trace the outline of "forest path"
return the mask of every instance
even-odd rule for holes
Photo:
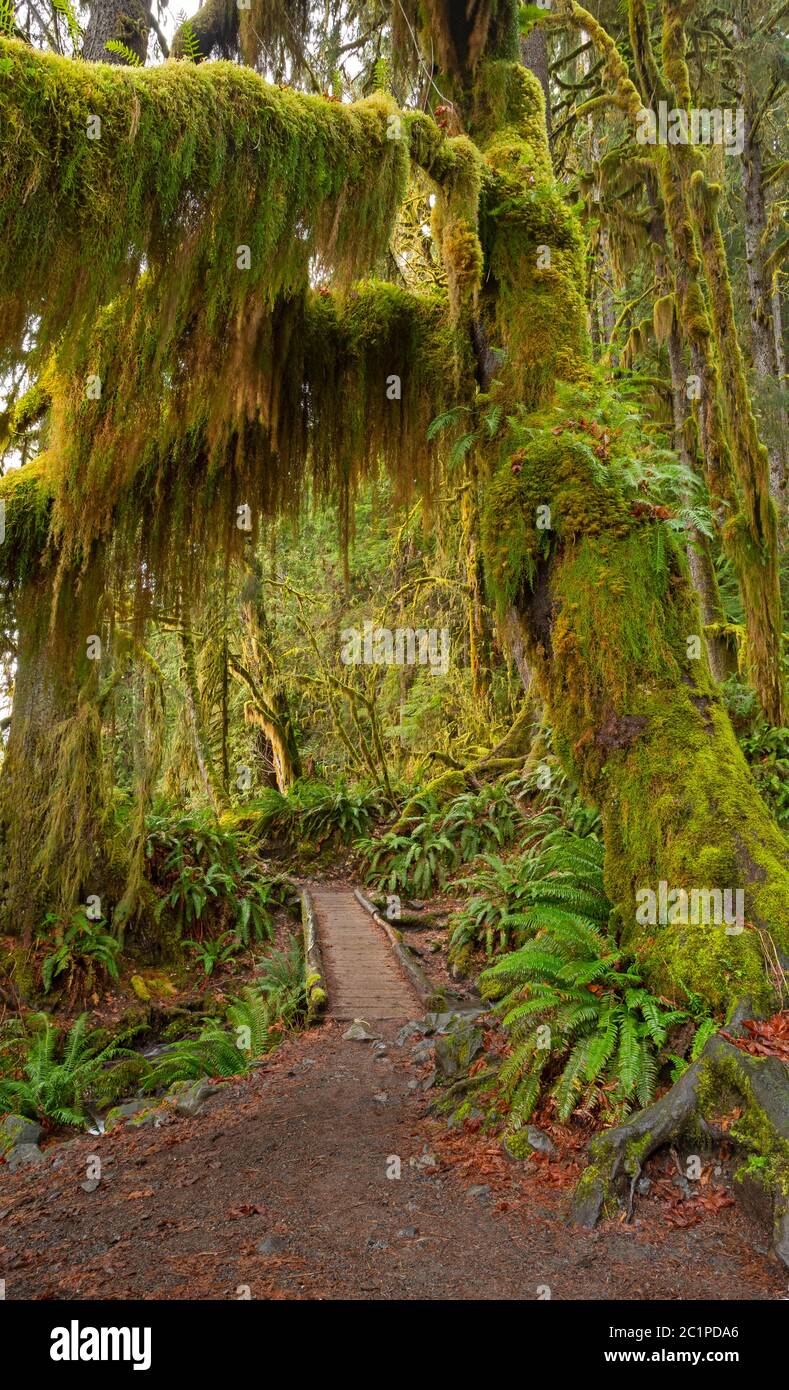
[[[402,1037],[398,1022],[370,1024],[377,1041],[344,1041],[347,1023],[331,1021],[287,1041],[250,1074],[224,1086],[194,1119],[168,1115],[158,1128],[120,1129],[45,1147],[45,1163],[12,1173],[0,1167],[0,1278],[5,1279],[7,1299],[120,1298],[221,1299],[540,1299],[555,1299],[776,1299],[785,1296],[786,1276],[752,1250],[752,1233],[735,1207],[711,1212],[696,1226],[672,1228],[659,1198],[639,1199],[634,1223],[607,1222],[591,1233],[568,1228],[564,1220],[577,1170],[566,1161],[513,1163],[489,1136],[448,1128],[428,1114],[430,1062],[420,1057],[421,1037]],[[101,1180],[96,1184],[95,1156],[101,1158]]]
[[[417,996],[398,964],[390,944],[381,929],[361,906],[348,886],[310,884],[309,888],[316,914],[317,932],[329,997],[328,1016],[336,1020],[363,1019],[367,1021],[399,1020],[403,1022],[416,1017],[422,1012]]]

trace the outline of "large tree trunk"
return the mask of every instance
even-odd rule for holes
[[[768,937],[789,965],[789,868],[785,840],[757,792],[706,663],[696,600],[682,553],[653,521],[629,522],[620,496],[583,475],[583,450],[576,442],[554,446],[543,436],[523,460],[519,478],[494,485],[488,505],[486,547],[490,561],[515,597],[528,664],[536,676],[554,729],[554,747],[588,799],[599,807],[605,832],[607,889],[619,916],[622,943],[635,952],[646,980],[655,991],[677,998],[682,989],[698,995],[722,1017],[748,992],[756,1004],[768,1005],[773,991],[764,960]],[[746,927],[731,934],[725,923],[682,921],[681,898],[673,921],[638,924],[637,912],[647,889],[659,900],[661,883],[690,895],[707,890],[743,890]],[[539,560],[532,584],[525,573],[506,575],[505,546],[520,554],[529,540],[528,504],[534,495],[547,498],[559,525],[549,560]],[[573,516],[574,534],[563,533],[569,479],[586,526]],[[520,500],[523,516],[511,519]],[[608,512],[613,524],[599,523]]]

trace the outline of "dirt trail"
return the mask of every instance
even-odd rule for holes
[[[358,902],[350,888],[339,885],[324,886],[310,885],[309,889],[315,908],[319,943],[326,975],[329,999],[328,1016],[337,1020],[407,1020],[419,1014],[419,1002],[413,989],[406,979],[383,932]]]
[[[698,1226],[671,1228],[658,1198],[639,1201],[634,1224],[606,1223],[593,1233],[570,1229],[564,1219],[576,1171],[569,1161],[511,1163],[482,1132],[451,1131],[428,1114],[430,1066],[421,1037],[399,1038],[401,1023],[370,1018],[372,1002],[401,1007],[393,985],[391,997],[366,995],[366,1014],[377,1040],[345,1041],[346,1022],[333,1021],[287,1042],[248,1076],[225,1085],[192,1120],[169,1114],[159,1128],[122,1129],[45,1148],[46,1162],[12,1174],[0,1166],[0,1278],[6,1282],[6,1299],[163,1298],[539,1299],[547,1287],[553,1299],[774,1299],[786,1296],[786,1274],[752,1249],[754,1234],[735,1207],[711,1212]],[[330,911],[333,899],[327,889],[318,912]],[[335,980],[346,982],[337,952]],[[95,1182],[95,1155],[101,1159],[100,1181]]]

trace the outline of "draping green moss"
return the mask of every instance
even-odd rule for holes
[[[161,326],[198,304],[207,324],[221,330],[224,319],[253,298],[266,302],[304,288],[310,259],[318,257],[340,285],[368,271],[387,244],[391,223],[404,189],[408,159],[405,141],[392,137],[393,99],[381,93],[350,106],[268,85],[255,72],[230,63],[168,63],[148,71],[81,62],[34,52],[17,41],[0,40],[4,68],[0,94],[3,159],[0,168],[0,343],[17,345],[29,313],[41,313],[40,339],[68,326],[70,339],[123,284],[134,281],[145,264],[159,272]]]
[[[51,433],[58,461],[54,523],[62,564],[72,563],[96,537],[112,539],[113,570],[118,576],[141,569],[159,585],[188,593],[206,571],[206,554],[238,550],[248,532],[238,527],[238,507],[248,505],[253,532],[266,514],[297,509],[310,487],[316,495],[349,498],[358,480],[385,465],[403,498],[417,485],[429,497],[434,487],[435,452],[426,439],[429,421],[456,398],[459,365],[468,353],[451,328],[443,296],[416,296],[390,283],[366,281],[340,296],[318,290],[278,301],[268,313],[262,305],[233,320],[225,337],[208,341],[188,328],[163,340],[152,327],[147,298],[157,299],[157,283],[151,271],[145,282],[104,310],[80,364],[69,363],[55,379]],[[87,367],[102,383],[98,398],[86,391]]]
[[[0,479],[0,501],[3,506],[4,537],[0,547],[0,577],[10,588],[19,588],[35,571],[48,539],[53,494],[51,478],[52,459],[46,454],[20,468],[11,470]]]

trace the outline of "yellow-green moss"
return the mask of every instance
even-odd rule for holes
[[[369,271],[384,248],[405,186],[408,160],[406,141],[391,137],[392,98],[380,93],[351,106],[265,84],[257,73],[231,63],[169,63],[147,70],[80,62],[35,52],[17,41],[2,39],[3,79],[0,91],[3,156],[0,175],[0,343],[18,345],[30,312],[41,314],[40,342],[68,325],[71,340],[94,318],[97,307],[138,275],[143,261],[159,273],[161,326],[191,307],[217,326],[252,297],[264,301],[305,288],[311,258],[318,256],[341,284]],[[238,247],[249,247],[250,268],[238,268]]]

